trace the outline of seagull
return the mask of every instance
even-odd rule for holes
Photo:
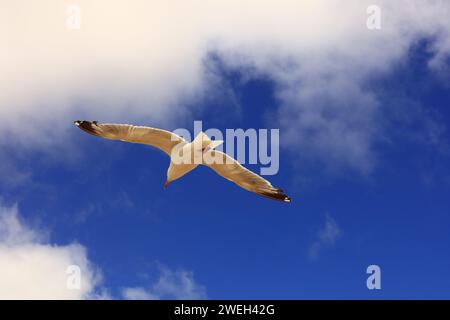
[[[233,182],[242,188],[268,198],[280,201],[291,202],[291,198],[286,195],[282,189],[274,188],[271,183],[255,173],[245,168],[236,160],[225,153],[215,149],[218,146],[224,141],[216,140],[211,140],[204,132],[200,132],[192,142],[189,142],[180,136],[167,130],[143,126],[137,126],[126,124],[99,123],[96,121],[82,121],[78,120],[73,122],[77,127],[93,135],[107,139],[149,145],[157,148],[169,155],[171,159],[164,188],[167,188],[170,183],[180,178],[201,164],[209,167],[221,176]],[[197,154],[202,155],[202,159],[208,157],[217,161],[192,161]],[[182,155],[188,155],[190,161],[181,162],[179,158]]]

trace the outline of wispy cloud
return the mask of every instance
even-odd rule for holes
[[[23,185],[30,181],[31,177],[30,170],[18,167],[17,163],[13,157],[0,157],[1,161],[0,162],[0,177],[1,179],[0,184],[10,188],[18,187]]]
[[[136,206],[130,195],[124,190],[120,190],[120,191],[112,196],[108,201],[104,202],[90,202],[85,204],[83,208],[77,210],[73,213],[70,216],[71,221],[76,224],[82,224],[84,223],[93,216],[97,216],[106,214],[112,210],[119,208],[125,211],[130,210]]]
[[[335,245],[336,241],[341,237],[342,232],[336,221],[328,214],[326,214],[325,219],[325,223],[318,232],[315,240],[309,248],[308,254],[310,259],[314,260],[318,258],[322,250],[327,247],[331,247]]]
[[[152,300],[165,299],[206,299],[206,292],[205,288],[197,283],[194,279],[193,273],[185,270],[179,270],[173,271],[165,267],[160,267],[160,275],[158,279],[154,284],[147,288],[141,287],[131,287],[122,289],[122,294],[125,299],[142,300],[148,299]]]

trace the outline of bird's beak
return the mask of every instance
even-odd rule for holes
[[[166,189],[168,187],[169,183],[166,179],[166,182],[164,184],[164,189]]]

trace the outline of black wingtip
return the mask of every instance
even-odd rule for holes
[[[286,202],[290,203],[292,200],[291,198],[278,189],[274,189],[275,192],[264,192],[258,193],[263,196],[274,200]]]
[[[284,194],[281,195],[283,198],[279,200],[290,203],[292,200],[290,197]]]
[[[92,121],[76,120],[77,121],[74,121],[75,126],[76,126],[84,131],[97,136],[100,134],[99,128],[97,126],[97,121]]]

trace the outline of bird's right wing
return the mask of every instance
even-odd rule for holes
[[[211,150],[210,153],[211,159],[216,159],[217,161],[210,164],[203,163],[212,169],[221,176],[235,183],[241,187],[247,190],[272,199],[286,202],[290,202],[291,200],[281,189],[273,187],[271,183],[257,174],[245,168],[236,160],[225,153],[217,150]]]
[[[93,135],[108,139],[117,140],[134,143],[139,143],[153,146],[163,151],[170,156],[172,148],[179,143],[188,143],[183,138],[169,131],[150,127],[137,126],[126,124],[101,124],[95,121],[75,121],[75,125],[81,129]]]

